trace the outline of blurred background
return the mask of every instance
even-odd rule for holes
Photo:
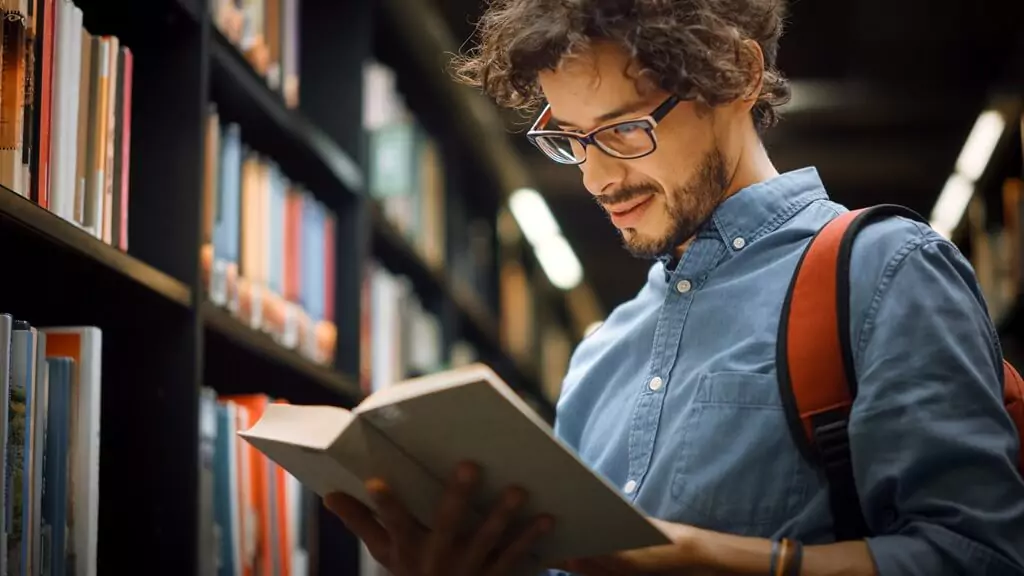
[[[375,571],[354,540],[289,476],[236,438],[272,401],[355,406],[366,394],[414,376],[484,361],[549,423],[571,352],[584,336],[641,287],[650,264],[624,252],[617,233],[583,187],[578,169],[549,162],[523,136],[532,119],[500,110],[475,91],[453,84],[445,70],[451,56],[469,42],[484,2],[464,0],[6,0],[0,32],[0,235],[9,273],[0,288],[0,357],[35,358],[8,369],[20,403],[47,395],[70,412],[21,409],[10,434],[32,435],[34,421],[69,434],[50,457],[71,457],[62,496],[74,491],[72,555],[46,547],[48,562],[75,562],[79,576],[136,569],[144,557],[148,574],[367,574]],[[856,2],[792,1],[779,65],[792,82],[794,98],[765,142],[779,170],[816,166],[834,199],[852,208],[883,202],[909,205],[957,243],[975,266],[1008,357],[1022,361],[1021,260],[1024,255],[1022,117],[1024,106],[1024,2],[1005,0],[860,0]],[[28,486],[42,486],[53,470],[26,475]],[[42,545],[44,528],[17,537]],[[45,527],[53,518],[40,516],[27,525]]]

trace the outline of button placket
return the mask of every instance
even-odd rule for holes
[[[669,288],[660,311],[651,350],[651,362],[633,413],[629,438],[629,464],[623,491],[632,501],[640,492],[644,477],[650,464],[659,427],[662,410],[689,308],[693,299],[690,294],[699,287],[697,282],[725,255],[727,248],[720,239],[700,238],[691,245],[673,271],[668,283]]]

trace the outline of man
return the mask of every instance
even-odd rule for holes
[[[849,428],[858,491],[872,538],[836,543],[824,481],[801,457],[787,428],[777,381],[775,351],[782,303],[800,255],[815,232],[846,209],[830,201],[813,167],[779,175],[758,137],[776,121],[776,107],[787,99],[788,86],[774,64],[785,12],[774,0],[496,0],[482,19],[479,49],[458,61],[458,77],[482,88],[502,105],[534,109],[544,103],[530,138],[555,161],[578,166],[587,189],[606,211],[631,254],[656,260],[638,296],[617,308],[574,354],[558,405],[556,433],[675,538],[675,545],[570,563],[571,570],[592,574],[767,574],[779,561],[779,539],[802,543],[802,576],[1024,575],[1024,482],[1014,466],[1021,446],[1001,400],[1001,352],[973,271],[954,246],[921,223],[894,217],[871,225],[860,233],[852,251],[851,338],[859,389]],[[421,533],[379,482],[370,487],[381,496],[381,521],[347,498],[330,498],[327,502],[396,574],[504,574],[551,526],[545,517],[497,546],[509,508],[497,507],[486,528],[464,538],[451,531],[477,470],[461,469],[439,511],[437,531]]]

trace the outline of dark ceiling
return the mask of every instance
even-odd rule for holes
[[[1018,0],[862,0],[839,2],[832,0],[802,0],[791,2],[787,30],[780,49],[780,67],[794,84],[794,100],[779,126],[766,135],[766,143],[779,171],[811,165],[818,168],[833,199],[852,207],[884,201],[906,204],[927,216],[950,172],[972,124],[994,90],[1020,90],[1024,74],[1024,2]],[[634,295],[644,279],[649,262],[634,260],[621,247],[616,232],[582,186],[578,169],[550,163],[523,139],[521,123],[508,125],[513,139],[582,263],[587,278],[607,311]],[[468,39],[484,3],[479,0],[434,0],[444,13],[458,40]]]

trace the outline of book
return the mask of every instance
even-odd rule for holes
[[[364,485],[369,478],[383,478],[422,526],[430,527],[445,486],[459,462],[471,460],[481,467],[481,483],[471,507],[468,529],[481,522],[504,488],[516,484],[529,494],[520,519],[547,513],[555,518],[555,527],[535,548],[535,561],[545,564],[568,558],[601,555],[623,550],[670,543],[666,535],[602,477],[590,470],[490,368],[479,363],[408,380],[371,394],[352,410],[331,406],[269,404],[256,424],[239,435],[321,497],[334,492],[343,492],[374,508]]]

